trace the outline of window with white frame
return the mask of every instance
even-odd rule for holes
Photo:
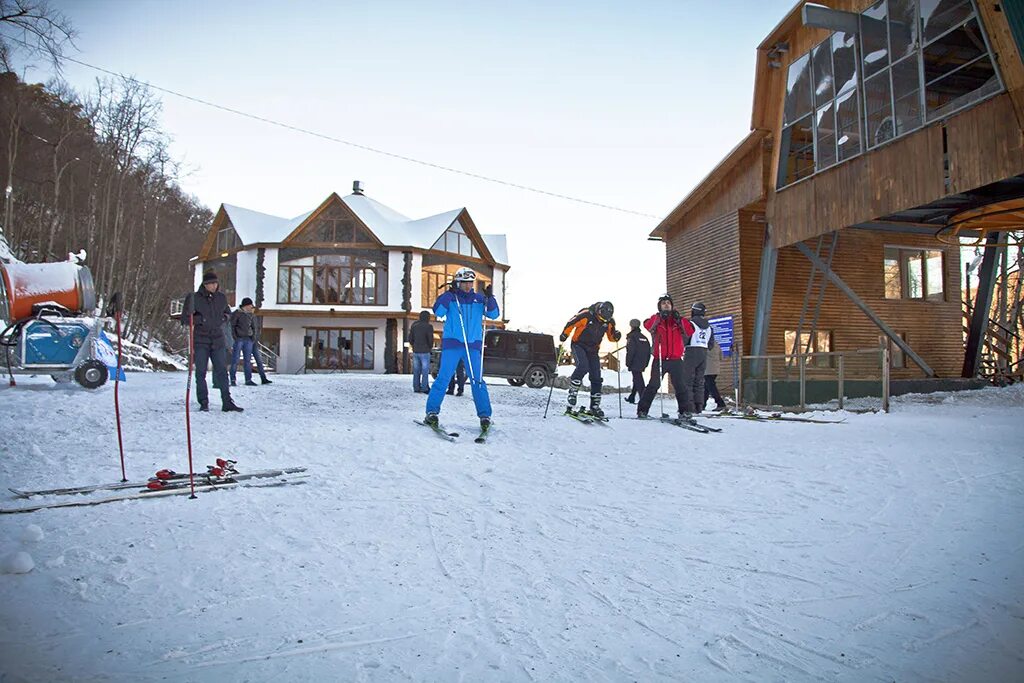
[[[945,302],[944,282],[945,260],[943,251],[891,246],[886,246],[884,250],[884,291],[886,299],[904,299]]]
[[[480,258],[479,253],[459,221],[455,221],[438,239],[430,249],[476,258]]]

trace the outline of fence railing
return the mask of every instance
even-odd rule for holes
[[[850,351],[748,356],[740,356],[737,377],[736,401],[740,405],[767,409],[778,408],[791,408],[806,409],[808,405],[835,405],[842,410],[851,399],[878,399],[884,412],[889,410],[890,375],[889,349],[886,345],[881,347]]]

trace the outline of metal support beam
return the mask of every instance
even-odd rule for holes
[[[822,28],[834,31],[842,31],[855,34],[860,32],[858,21],[859,15],[855,13],[837,10],[823,5],[812,3],[806,3],[801,9],[802,25],[815,28]]]
[[[837,275],[812,251],[804,243],[798,243],[794,245],[842,292],[888,337],[912,360],[921,368],[928,377],[936,377],[935,373],[925,361],[890,327]]]
[[[848,226],[849,229],[864,230],[882,232],[924,235],[935,237],[944,226],[936,226],[914,223],[905,223],[897,221],[869,221]],[[981,232],[974,230],[959,230],[956,235],[964,237],[977,238],[982,236]]]
[[[988,324],[996,276],[996,266],[1001,251],[995,247],[1002,233],[995,231],[987,235],[985,248],[979,273],[979,282],[967,338],[962,377],[972,378],[977,376],[981,358],[981,349]]]
[[[756,304],[753,338],[751,345],[750,354],[754,356],[766,355],[767,341],[778,257],[778,249],[772,244],[770,236],[770,226],[765,227]]]

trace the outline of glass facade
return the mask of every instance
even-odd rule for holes
[[[859,16],[859,34],[837,32],[789,65],[786,83],[777,188],[786,186],[957,111],[1003,90],[972,0],[878,0]]]

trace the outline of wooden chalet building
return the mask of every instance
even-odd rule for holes
[[[711,315],[732,315],[737,352],[754,355],[875,348],[883,333],[893,340],[893,379],[974,377],[978,370],[978,348],[988,320],[974,319],[965,345],[960,238],[967,235],[997,245],[1001,230],[1024,226],[1024,66],[1024,2],[984,0],[820,0],[827,8],[799,2],[758,47],[751,131],[651,233],[666,243],[668,291],[680,302],[705,301]],[[979,297],[990,296],[995,248],[986,249]],[[724,362],[722,381],[732,381],[732,363]]]
[[[368,197],[356,181],[351,194],[342,198],[333,192],[316,208],[292,219],[282,218],[222,203],[199,255],[193,259],[195,287],[199,286],[204,271],[214,270],[233,307],[246,297],[252,298],[263,323],[261,342],[276,354],[278,372],[353,370],[393,373],[406,370],[410,359],[405,345],[407,330],[422,309],[429,310],[444,283],[462,266],[473,268],[484,283],[492,283],[504,317],[505,275],[509,269],[505,235],[481,235],[465,207],[415,221]],[[442,326],[435,321],[437,334]]]

